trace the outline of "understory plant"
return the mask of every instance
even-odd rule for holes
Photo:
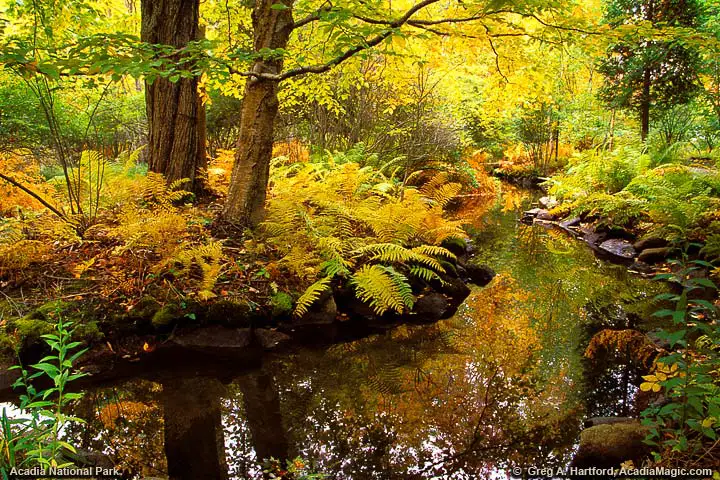
[[[717,219],[717,212],[720,207],[720,174],[716,169],[678,163],[664,164],[650,169],[655,158],[638,148],[623,146],[611,152],[598,150],[576,157],[566,173],[552,179],[550,193],[565,202],[555,214],[582,214],[597,215],[605,223],[612,226],[634,229],[641,235],[659,236],[673,241],[683,241],[688,238],[703,240],[714,233],[720,233],[713,224]]]
[[[701,261],[687,263],[677,262],[678,272],[658,275],[657,279],[676,283],[682,289],[678,294],[669,293],[658,296],[656,300],[669,301],[674,304],[674,309],[663,309],[654,314],[659,317],[668,319],[670,325],[659,332],[658,337],[667,343],[667,352],[656,359],[652,372],[645,377],[639,389],[649,392],[662,393],[664,401],[655,403],[642,412],[642,423],[650,430],[645,442],[655,448],[654,457],[656,462],[673,466],[717,466],[720,461],[720,326],[717,307],[710,302],[696,297],[699,291],[705,289],[717,289],[714,283],[698,274],[701,269],[712,268],[711,264]]]
[[[52,352],[27,369],[22,366],[10,367],[21,371],[21,376],[12,386],[22,391],[19,397],[19,415],[8,415],[7,409],[3,408],[0,424],[1,431],[0,442],[0,471],[3,479],[7,479],[11,469],[15,467],[28,467],[39,466],[44,468],[55,467],[62,468],[73,464],[63,458],[66,452],[76,453],[76,449],[70,444],[62,439],[63,429],[71,422],[84,422],[80,419],[67,414],[67,409],[70,404],[82,397],[82,393],[71,393],[68,388],[71,382],[85,375],[74,370],[74,364],[87,349],[77,350],[82,342],[72,341],[72,322],[67,322],[56,312],[57,321],[54,332],[41,336]],[[50,386],[39,390],[35,385],[38,382],[49,382]]]
[[[444,215],[444,206],[461,191],[461,184],[449,182],[446,175],[438,174],[418,187],[408,186],[408,178],[402,180],[369,166],[362,167],[354,162],[338,163],[332,157],[328,161],[279,166],[274,169],[267,219],[262,225],[265,244],[281,254],[280,264],[296,276],[312,283],[297,302],[295,313],[300,316],[330,287],[333,280],[337,279],[352,287],[356,296],[367,303],[379,314],[389,311],[402,312],[412,308],[414,300],[411,284],[412,276],[427,281],[439,278],[447,270],[447,260],[454,260],[454,254],[440,246],[446,239],[466,237],[460,221],[448,220]]]

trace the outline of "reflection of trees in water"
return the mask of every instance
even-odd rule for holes
[[[159,385],[151,382],[136,381],[119,387],[103,388],[86,392],[72,413],[85,420],[87,424],[70,424],[67,433],[70,443],[83,449],[105,453],[131,477],[138,475],[147,476],[167,476],[167,467],[164,454],[163,423],[162,412],[156,400],[160,389]]]
[[[501,279],[472,299],[464,316],[432,326],[399,328],[383,335],[332,348],[328,353],[304,353],[278,362],[273,366],[282,389],[282,411],[293,441],[304,455],[318,460],[325,471],[335,478],[428,478],[433,477],[474,478],[508,465],[562,463],[577,432],[577,403],[567,395],[569,389],[563,368],[551,373],[538,369],[541,346],[529,316],[527,296],[511,279]]]
[[[627,342],[615,342],[588,358],[584,358],[584,374],[586,402],[588,406],[589,416],[598,416],[629,415],[641,376],[647,369],[646,360],[638,349]],[[655,308],[652,298],[665,288],[659,284],[649,284],[643,290],[630,288],[619,289],[616,283],[610,283],[596,289],[583,307],[585,319],[582,333],[583,345],[588,345],[595,334],[606,329],[615,333],[614,337],[627,336],[636,329],[643,328],[645,323]]]

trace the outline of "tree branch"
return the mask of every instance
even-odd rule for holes
[[[64,221],[69,222],[66,216],[60,211],[54,207],[45,200],[38,194],[34,192],[20,183],[11,178],[4,174],[0,173],[0,179],[4,180],[12,185],[17,188],[21,190],[35,199]]]
[[[297,21],[294,21],[292,29],[296,29],[318,20],[321,18],[321,13],[325,12],[329,12],[333,7],[332,3],[328,1],[326,5],[321,6],[318,10]]]

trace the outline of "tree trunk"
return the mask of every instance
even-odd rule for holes
[[[185,178],[191,182],[182,187],[198,193],[201,189],[201,183],[198,179],[198,172],[206,166],[204,127],[205,118],[203,105],[197,90],[198,78],[180,78],[175,84],[166,79],[158,78],[153,83],[146,82],[146,106],[149,130],[147,157],[150,171],[164,174],[169,183]],[[142,23],[141,28],[141,40],[153,44],[162,44],[182,48],[189,42],[198,39],[201,35],[199,27],[199,0],[141,0]]]
[[[235,159],[224,215],[225,220],[240,227],[255,227],[264,218],[264,205],[266,197],[273,143],[273,129],[278,112],[279,104],[277,96],[278,82],[270,80],[250,77],[246,85],[241,113],[239,137],[237,141]],[[255,51],[285,48],[293,28],[292,7],[292,0],[256,0],[252,15]],[[278,74],[282,68],[282,60],[260,59],[253,64],[252,72]],[[287,8],[273,9],[271,5],[283,3]]]
[[[161,398],[163,408],[164,442],[170,480],[221,480],[229,478],[225,454],[224,434],[222,422],[221,398],[225,393],[225,387],[217,380],[199,377],[176,379],[164,383]]]

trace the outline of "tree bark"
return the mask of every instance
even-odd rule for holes
[[[245,88],[241,113],[239,137],[236,146],[235,160],[224,215],[225,220],[239,227],[254,227],[263,220],[273,142],[274,125],[278,112],[279,104],[277,96],[278,81],[249,77]],[[257,53],[262,49],[285,49],[293,28],[292,7],[293,0],[256,0],[252,15],[254,38],[254,48]],[[258,59],[251,70],[256,73],[280,73],[282,66],[282,60],[274,59]],[[271,8],[273,4],[283,5],[287,8]]]
[[[201,189],[201,183],[198,178],[198,172],[206,167],[204,108],[197,90],[198,78],[180,78],[175,84],[164,78],[155,79],[153,83],[146,82],[146,107],[149,127],[148,150],[147,149],[149,171],[163,174],[169,183],[186,178],[190,182],[183,187],[198,193]],[[141,0],[142,23],[141,28],[141,40],[148,43],[169,45],[179,48],[186,46],[188,42],[199,39],[201,35],[199,24],[199,0]]]

